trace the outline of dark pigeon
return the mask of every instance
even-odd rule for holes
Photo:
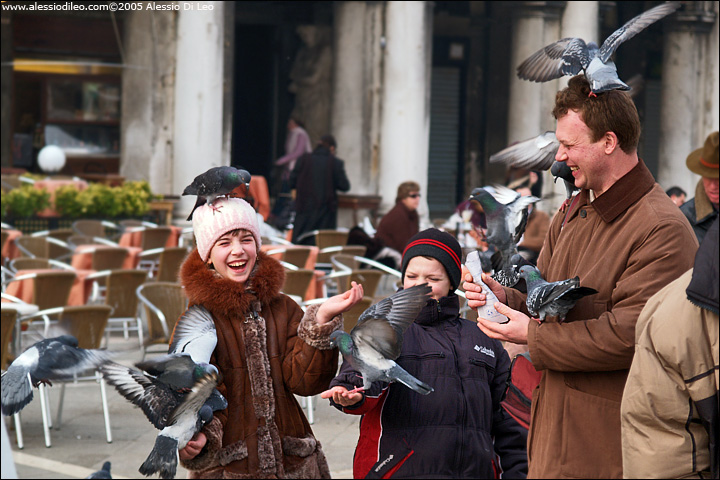
[[[414,321],[431,296],[432,288],[425,283],[402,290],[366,309],[359,318],[356,326],[348,334],[341,330],[332,333],[330,339],[332,345],[338,347],[345,360],[363,377],[363,387],[352,391],[368,390],[374,381],[398,382],[423,395],[431,393],[434,389],[411,375],[395,362],[402,350],[402,338],[405,331]]]
[[[564,320],[569,310],[573,308],[578,300],[585,296],[599,293],[595,289],[580,286],[579,277],[555,282],[548,282],[543,279],[538,269],[531,265],[523,265],[519,270],[521,276],[527,284],[527,297],[526,304],[530,313],[544,321],[546,316],[558,316],[560,323]]]
[[[477,201],[481,204],[485,212],[487,227],[487,242],[496,247],[500,255],[499,268],[495,268],[493,276],[498,282],[505,286],[511,287],[515,285],[519,278],[512,264],[511,257],[517,253],[517,244],[524,232],[527,222],[528,211],[527,207],[541,199],[533,196],[522,196],[509,188],[500,186],[494,186],[494,195],[483,188],[476,188],[471,192],[470,199]]]
[[[559,143],[553,131],[547,131],[537,136],[514,144],[490,156],[489,163],[500,163],[517,168],[531,170],[550,170],[556,181],[559,178],[563,180],[567,194],[567,198],[571,197],[574,192],[578,190],[574,183],[574,178],[570,169],[565,162],[556,162],[555,157],[559,148]]]
[[[1,408],[3,414],[9,416],[21,411],[33,398],[32,386],[36,387],[41,383],[52,385],[51,380],[69,379],[75,374],[83,372],[89,369],[96,368],[110,361],[111,355],[108,351],[78,348],[78,341],[73,335],[63,335],[57,337],[45,339],[34,344],[14,360],[7,370],[2,373],[1,384]]]
[[[86,479],[113,479],[110,472],[111,466],[111,462],[107,461],[103,465],[101,469],[89,475]]]
[[[197,195],[197,200],[187,220],[190,221],[195,210],[202,205],[207,203],[212,207],[213,203],[217,197],[229,195],[236,187],[244,184],[248,190],[251,176],[248,171],[230,166],[212,167],[204,173],[196,177],[191,184],[184,189],[182,195]]]
[[[135,364],[146,372],[112,363],[100,367],[104,377],[120,394],[142,409],[148,419],[156,428],[161,429],[152,450],[138,471],[147,476],[157,473],[163,478],[174,478],[177,470],[177,450],[185,447],[188,442],[213,416],[213,411],[227,408],[227,402],[215,388],[218,382],[219,374],[214,366],[207,364],[196,364],[188,354],[170,354],[159,358]]]
[[[583,39],[575,37],[563,38],[539,50],[523,62],[516,70],[519,78],[536,82],[545,82],[567,75],[577,75],[582,69],[594,95],[611,90],[627,90],[631,88],[619,79],[616,66],[610,58],[622,43],[632,38],[650,25],[672,13],[680,7],[680,2],[674,1],[659,5],[633,18],[609,36],[600,47],[594,42],[585,43]]]

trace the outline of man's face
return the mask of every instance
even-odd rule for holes
[[[569,109],[567,114],[557,120],[556,136],[560,144],[555,160],[565,162],[572,170],[575,185],[580,188],[591,189],[598,195],[604,192],[611,185],[606,185],[608,179],[606,174],[609,161],[604,152],[604,137],[597,142],[592,143],[590,130],[583,121],[579,113]]]
[[[714,179],[702,177],[703,185],[706,193],[711,203],[716,205],[719,203],[720,195],[720,180],[716,178]]]

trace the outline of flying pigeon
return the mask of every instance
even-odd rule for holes
[[[500,255],[501,260],[499,269],[495,269],[493,276],[498,282],[505,286],[511,287],[515,285],[519,278],[512,265],[512,256],[517,253],[517,244],[524,232],[527,222],[527,206],[541,200],[533,196],[522,196],[509,188],[498,185],[494,187],[495,194],[493,195],[483,188],[476,188],[471,192],[470,199],[477,201],[482,205],[486,216],[487,230],[487,241],[496,247]]]
[[[548,282],[543,279],[538,269],[531,265],[523,265],[519,270],[519,275],[526,280],[528,294],[526,304],[530,313],[534,316],[538,316],[542,322],[547,315],[559,317],[561,323],[565,319],[568,312],[580,298],[597,293],[597,290],[587,287],[581,287],[579,277],[555,282]]]
[[[525,60],[516,70],[519,78],[536,82],[544,82],[567,75],[577,75],[582,69],[589,83],[593,94],[597,94],[616,89],[629,91],[630,87],[619,79],[616,66],[610,58],[620,44],[632,38],[650,25],[672,13],[680,7],[680,2],[674,1],[659,5],[633,18],[610,35],[599,48],[593,41],[586,44],[583,39],[575,37],[564,38],[544,47]]]
[[[187,220],[191,220],[194,210],[207,202],[214,210],[218,210],[212,205],[217,197],[230,194],[235,188],[243,184],[249,189],[251,176],[248,171],[230,166],[212,167],[204,173],[195,177],[192,183],[185,188],[182,195],[197,195],[197,200]]]
[[[574,183],[574,178],[570,169],[565,162],[556,162],[555,158],[560,145],[553,131],[547,131],[537,136],[514,144],[490,156],[489,163],[500,163],[522,169],[533,170],[550,170],[556,181],[559,178],[563,180],[567,194],[567,198],[571,197],[574,192],[578,190]]]
[[[169,353],[188,353],[196,363],[208,363],[217,343],[217,336],[213,318],[207,309],[199,305],[193,305],[181,316],[176,325],[172,336],[172,340],[169,349]]]
[[[396,381],[421,394],[426,395],[432,392],[433,388],[412,376],[393,361],[401,355],[403,333],[415,319],[430,298],[432,288],[425,283],[402,290],[366,309],[359,318],[358,322],[349,335],[341,330],[333,332],[330,337],[331,345],[338,347],[345,360],[362,376],[364,386],[356,388],[352,392],[368,390],[374,381],[392,382]]]
[[[113,363],[102,365],[101,370],[106,381],[115,387],[121,395],[142,409],[148,419],[156,428],[161,429],[152,450],[138,471],[147,476],[159,472],[161,478],[174,478],[178,463],[177,450],[185,447],[188,442],[213,416],[213,411],[227,408],[227,401],[215,390],[219,377],[217,369],[212,365],[195,363],[187,352],[182,354],[169,354],[149,361],[137,363],[136,366],[146,372]]]
[[[86,477],[86,479],[112,479],[110,472],[111,462],[107,461],[103,465],[101,469],[93,473]]]
[[[33,398],[32,386],[37,387],[39,383],[45,383],[52,386],[51,380],[70,378],[74,374],[98,367],[109,361],[112,355],[108,351],[78,348],[78,339],[71,335],[62,335],[57,337],[42,340],[34,344],[14,360],[7,370],[2,373],[1,384],[1,406],[2,414],[9,416],[21,411]]]

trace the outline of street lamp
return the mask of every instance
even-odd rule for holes
[[[38,165],[48,175],[59,172],[65,165],[66,161],[66,156],[63,150],[59,147],[55,145],[47,145],[40,150],[38,156]]]

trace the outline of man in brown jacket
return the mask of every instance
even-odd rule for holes
[[[557,120],[556,135],[561,145],[555,159],[568,163],[580,193],[554,217],[538,261],[538,267],[546,281],[556,281],[579,276],[582,285],[596,289],[599,293],[580,299],[561,324],[556,317],[547,317],[543,323],[528,317],[524,293],[504,288],[488,277],[483,278],[504,304],[496,303],[496,308],[511,319],[506,324],[497,324],[478,318],[478,326],[490,337],[527,345],[535,368],[543,373],[540,384],[533,393],[532,414],[528,442],[529,478],[622,478],[620,407],[623,390],[634,351],[635,325],[640,312],[649,298],[692,266],[698,243],[687,220],[659,186],[637,154],[640,126],[637,110],[629,97],[618,90],[591,96],[589,86],[583,75],[571,78],[567,88],[558,93],[553,114]],[[463,284],[471,309],[485,304],[485,296],[477,285],[468,281]]]

